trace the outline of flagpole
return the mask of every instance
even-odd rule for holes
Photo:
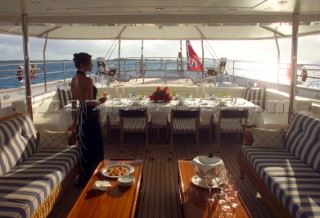
[[[204,78],[204,52],[203,39],[201,39],[202,54],[202,82]]]

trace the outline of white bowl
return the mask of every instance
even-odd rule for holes
[[[118,177],[118,181],[120,186],[130,186],[134,183],[135,179],[132,175],[124,175],[126,176],[122,176]]]
[[[110,186],[111,188],[111,185],[109,181],[95,181],[93,185],[93,188],[97,190],[104,191],[106,191]]]

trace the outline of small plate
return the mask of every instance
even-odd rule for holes
[[[107,166],[103,167],[100,171],[102,175],[108,178],[117,178],[121,176],[132,174],[134,171],[134,167],[130,165],[124,164],[114,164]]]
[[[109,181],[95,181],[93,185],[93,189],[99,190],[102,191],[106,191],[109,187],[110,189],[111,185]]]
[[[118,181],[120,186],[130,186],[134,183],[135,179],[132,175],[125,175],[127,176],[122,176],[118,177]]]
[[[201,179],[198,175],[194,175],[191,179],[192,184],[194,184],[196,186],[203,188],[207,188],[207,189],[209,188],[208,185],[207,185],[205,180]],[[218,188],[218,185],[215,183],[212,188]]]

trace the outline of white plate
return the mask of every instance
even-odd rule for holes
[[[209,189],[207,188],[209,188],[208,185],[207,185],[205,180],[200,178],[198,175],[194,175],[191,179],[192,184],[195,184],[193,185],[200,187]],[[218,188],[218,186],[215,182],[212,188]]]
[[[93,189],[99,190],[102,191],[106,191],[109,187],[110,189],[111,185],[109,181],[95,181],[93,185]]]
[[[122,105],[124,103],[120,101],[116,101],[112,103],[114,104],[112,105]]]
[[[128,175],[133,173],[134,171],[134,167],[130,165],[126,164],[114,164],[107,166],[103,167],[100,171],[103,176],[110,178],[118,178],[120,176]],[[113,175],[108,173],[109,170],[118,169],[121,171],[121,169],[123,168],[127,171],[122,171],[125,174],[121,174],[121,173]]]

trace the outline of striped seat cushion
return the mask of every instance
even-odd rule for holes
[[[238,120],[223,120],[220,125],[221,131],[226,132],[239,132],[243,131],[243,128],[241,124]]]
[[[123,129],[126,131],[142,131],[146,130],[146,119],[144,118],[139,117],[137,118],[124,118],[123,121]]]
[[[58,87],[57,91],[58,91],[59,98],[61,103],[62,108],[69,103],[72,99],[71,94],[71,90],[68,88],[62,87]]]
[[[299,159],[294,156],[288,151],[285,149],[271,149],[253,148],[248,146],[243,148],[243,154],[266,184],[283,205],[293,217],[320,217],[320,174]]]
[[[37,140],[36,131],[32,121],[28,115],[22,115],[0,123],[0,176],[1,176],[8,172],[17,165],[19,165],[36,151],[36,138]]]
[[[37,152],[20,165],[15,167],[14,169],[0,178],[0,217],[31,217],[32,214],[40,205],[57,185],[61,182],[76,164],[79,158],[79,151],[77,146],[71,146],[65,149],[57,148],[51,148]]]
[[[299,112],[295,113],[289,125],[285,141],[285,145],[290,152],[313,168],[320,173],[320,118],[312,114],[305,112]]]
[[[195,132],[196,128],[196,119],[184,118],[175,118],[172,123],[173,131],[180,132],[178,131],[185,132]]]
[[[265,88],[251,87],[247,87],[244,93],[244,94],[243,98],[254,103],[264,109],[265,109],[265,96],[266,90]]]

